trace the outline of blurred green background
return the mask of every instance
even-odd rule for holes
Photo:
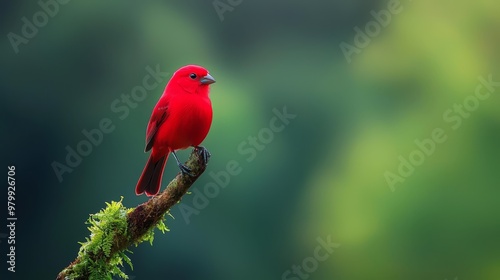
[[[76,257],[79,244],[89,234],[84,221],[109,201],[123,199],[125,206],[132,207],[147,200],[133,192],[148,155],[143,153],[146,124],[168,78],[134,106],[123,120],[110,106],[142,82],[148,66],[170,73],[187,64],[204,65],[217,80],[211,91],[214,113],[213,128],[203,144],[213,153],[209,168],[193,188],[201,190],[213,180],[209,173],[223,171],[230,160],[238,162],[243,170],[188,222],[176,206],[167,222],[171,232],[156,235],[154,246],[143,244],[133,250],[134,270],[124,269],[134,279],[447,279],[500,279],[500,170],[500,87],[467,116],[455,131],[442,115],[475,93],[481,75],[500,82],[500,2],[491,0],[463,1],[401,1],[400,11],[348,62],[339,45],[343,42],[354,45],[355,27],[362,29],[375,18],[370,12],[388,9],[388,1],[216,1],[237,5],[219,14],[211,1],[72,1],[62,6],[16,54],[7,34],[11,32],[22,35],[23,17],[33,22],[33,15],[42,9],[36,1],[8,1],[1,4],[1,96],[2,158],[4,166],[15,164],[17,169],[16,274],[6,272],[7,241],[0,238],[1,279],[52,279]],[[103,118],[111,119],[116,128],[59,183],[51,165],[55,160],[64,164],[68,146],[74,148],[85,138],[81,131],[95,129]],[[384,175],[388,171],[397,174],[401,156],[407,159],[417,147],[414,141],[430,138],[434,128],[442,128],[448,137],[409,177],[390,188]],[[283,110],[297,116],[249,160],[237,148],[270,125],[274,109]],[[306,276],[282,274],[314,255],[319,238],[328,238],[341,245]],[[163,186],[179,171],[171,159],[166,167]],[[185,197],[183,203],[192,207],[194,194]],[[2,191],[2,205],[6,205],[6,191]],[[184,160],[190,151],[179,153]]]

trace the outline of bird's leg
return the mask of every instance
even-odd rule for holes
[[[211,154],[205,147],[201,146],[196,146],[195,148],[198,154],[200,155],[204,165],[207,165],[208,161],[210,160]]]
[[[185,165],[180,162],[175,152],[176,151],[172,151],[172,153],[182,174],[185,175],[191,176],[192,178],[193,174],[191,173],[191,169],[189,168]]]

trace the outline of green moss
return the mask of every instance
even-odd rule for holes
[[[74,266],[72,271],[69,275],[70,279],[76,279],[85,276],[92,280],[112,279],[114,275],[128,280],[128,276],[119,268],[124,266],[124,262],[128,264],[133,271],[133,266],[131,260],[125,253],[132,251],[127,250],[114,253],[112,251],[113,243],[120,239],[127,238],[127,215],[133,208],[126,209],[122,203],[123,197],[117,202],[106,203],[107,207],[95,214],[91,214],[86,223],[90,232],[90,238],[87,237],[85,242],[80,242],[81,246],[78,255],[80,262]],[[152,245],[154,237],[154,226],[134,244],[137,245],[147,240]],[[168,231],[163,218],[155,226],[163,232]]]
[[[136,246],[137,247],[140,243],[148,241],[151,245],[153,244],[154,236],[154,231],[155,227],[152,227],[151,229],[138,240],[134,243]],[[156,224],[156,228],[158,228],[162,233],[166,233],[164,232],[169,231],[168,227],[166,226],[164,222],[165,220],[165,214],[164,217]],[[167,214],[173,218],[173,216],[168,212],[167,211],[166,216]]]

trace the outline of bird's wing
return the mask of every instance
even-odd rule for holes
[[[148,152],[152,147],[153,146],[155,137],[159,127],[161,126],[168,117],[168,103],[166,103],[166,105],[156,107],[152,115],[148,124],[146,136],[146,143],[145,152]]]

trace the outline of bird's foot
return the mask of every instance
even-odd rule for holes
[[[187,175],[191,177],[193,177],[192,170],[188,167],[180,162],[177,156],[175,151],[172,151],[172,153],[182,174],[183,175]]]
[[[195,176],[194,175],[193,173],[192,175],[192,170],[188,167],[185,165],[181,163],[180,162],[178,166],[182,174],[183,175],[187,175],[191,177]]]
[[[211,154],[205,147],[201,146],[199,146],[195,147],[196,150],[201,159],[203,164],[206,165],[207,165],[209,160],[210,160]]]

